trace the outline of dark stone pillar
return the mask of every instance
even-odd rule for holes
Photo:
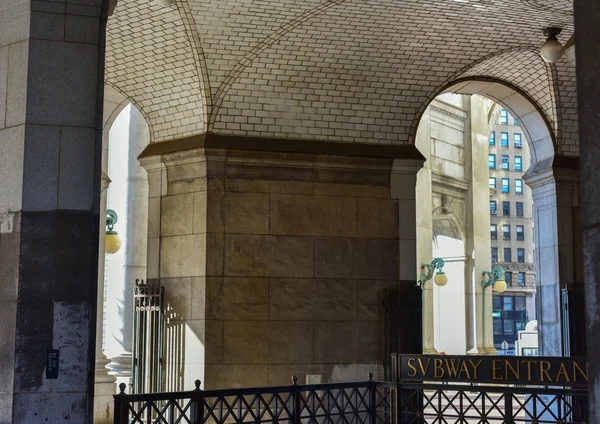
[[[600,204],[600,173],[597,168],[600,161],[600,83],[599,75],[600,65],[600,32],[597,22],[600,15],[600,2],[587,0],[575,0],[575,9],[577,73],[579,115],[580,153],[582,216],[586,307],[587,313],[587,347],[589,362],[590,412],[589,423],[600,422],[600,362],[594,359],[600,350]]]
[[[92,414],[98,257],[99,203],[105,23],[108,10],[101,0],[74,3],[39,0],[35,2],[17,1],[0,5],[0,329],[0,423],[92,423]],[[57,378],[47,373],[47,353],[52,350],[59,352]]]

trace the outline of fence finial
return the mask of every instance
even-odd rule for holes
[[[293,385],[297,385],[298,378],[295,374],[292,378]]]
[[[372,381],[373,377],[373,373],[371,372],[369,372],[368,375],[369,381]]]
[[[127,387],[125,383],[120,383],[119,385],[120,393],[118,394],[123,395],[127,394],[125,392],[126,387]]]
[[[200,388],[201,384],[201,380],[197,379],[197,381],[196,379],[194,383],[195,385],[195,389],[196,391],[200,391],[201,390]]]

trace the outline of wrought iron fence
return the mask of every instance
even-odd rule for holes
[[[370,380],[366,382],[299,386],[295,384],[291,386],[225,390],[200,391],[200,381],[196,381],[196,390],[185,392],[140,394],[127,395],[123,384],[121,394],[115,396],[115,424],[135,423],[144,424],[185,424],[274,423],[303,424],[322,423],[375,424],[443,424],[450,423],[471,424],[516,423],[539,424],[587,424],[587,390],[551,389],[540,387],[483,386],[377,382]]]
[[[300,424],[326,423],[345,424],[492,424],[496,423],[559,424],[587,424],[587,390],[551,389],[539,387],[482,386],[379,382],[369,381],[364,382],[315,385],[295,385],[290,386],[206,391],[200,390],[200,382],[196,381],[196,390],[183,392],[126,395],[122,384],[122,392],[115,396],[115,424],[135,423],[144,424],[223,424],[236,423],[273,424],[277,423]]]
[[[514,424],[518,423],[537,424],[587,424],[587,390],[579,389],[552,389],[544,387],[484,386],[448,385],[413,383],[402,383],[399,397],[398,422],[410,424],[441,423]]]
[[[205,391],[200,390],[200,381],[196,381],[196,387],[194,391],[183,392],[128,395],[124,393],[125,385],[121,385],[121,393],[115,396],[115,424],[135,423],[194,424],[208,423],[215,424],[244,423],[287,423],[291,424],[310,423],[349,423],[382,424],[390,422],[389,392],[396,386],[391,383],[381,383],[370,381],[366,382],[304,386],[295,384],[291,386]]]

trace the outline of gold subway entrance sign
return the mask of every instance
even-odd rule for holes
[[[395,381],[429,381],[489,383],[504,384],[579,386],[588,386],[588,365],[587,358],[564,357],[476,356],[432,355],[408,355],[392,354],[392,376]]]

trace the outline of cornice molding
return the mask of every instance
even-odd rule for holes
[[[406,146],[329,142],[293,139],[261,138],[208,134],[202,134],[183,138],[149,144],[138,157],[139,160],[149,157],[169,154],[203,148],[226,149],[246,151],[253,151],[335,156],[375,158],[386,159],[414,159],[422,163],[426,160],[414,145]]]

